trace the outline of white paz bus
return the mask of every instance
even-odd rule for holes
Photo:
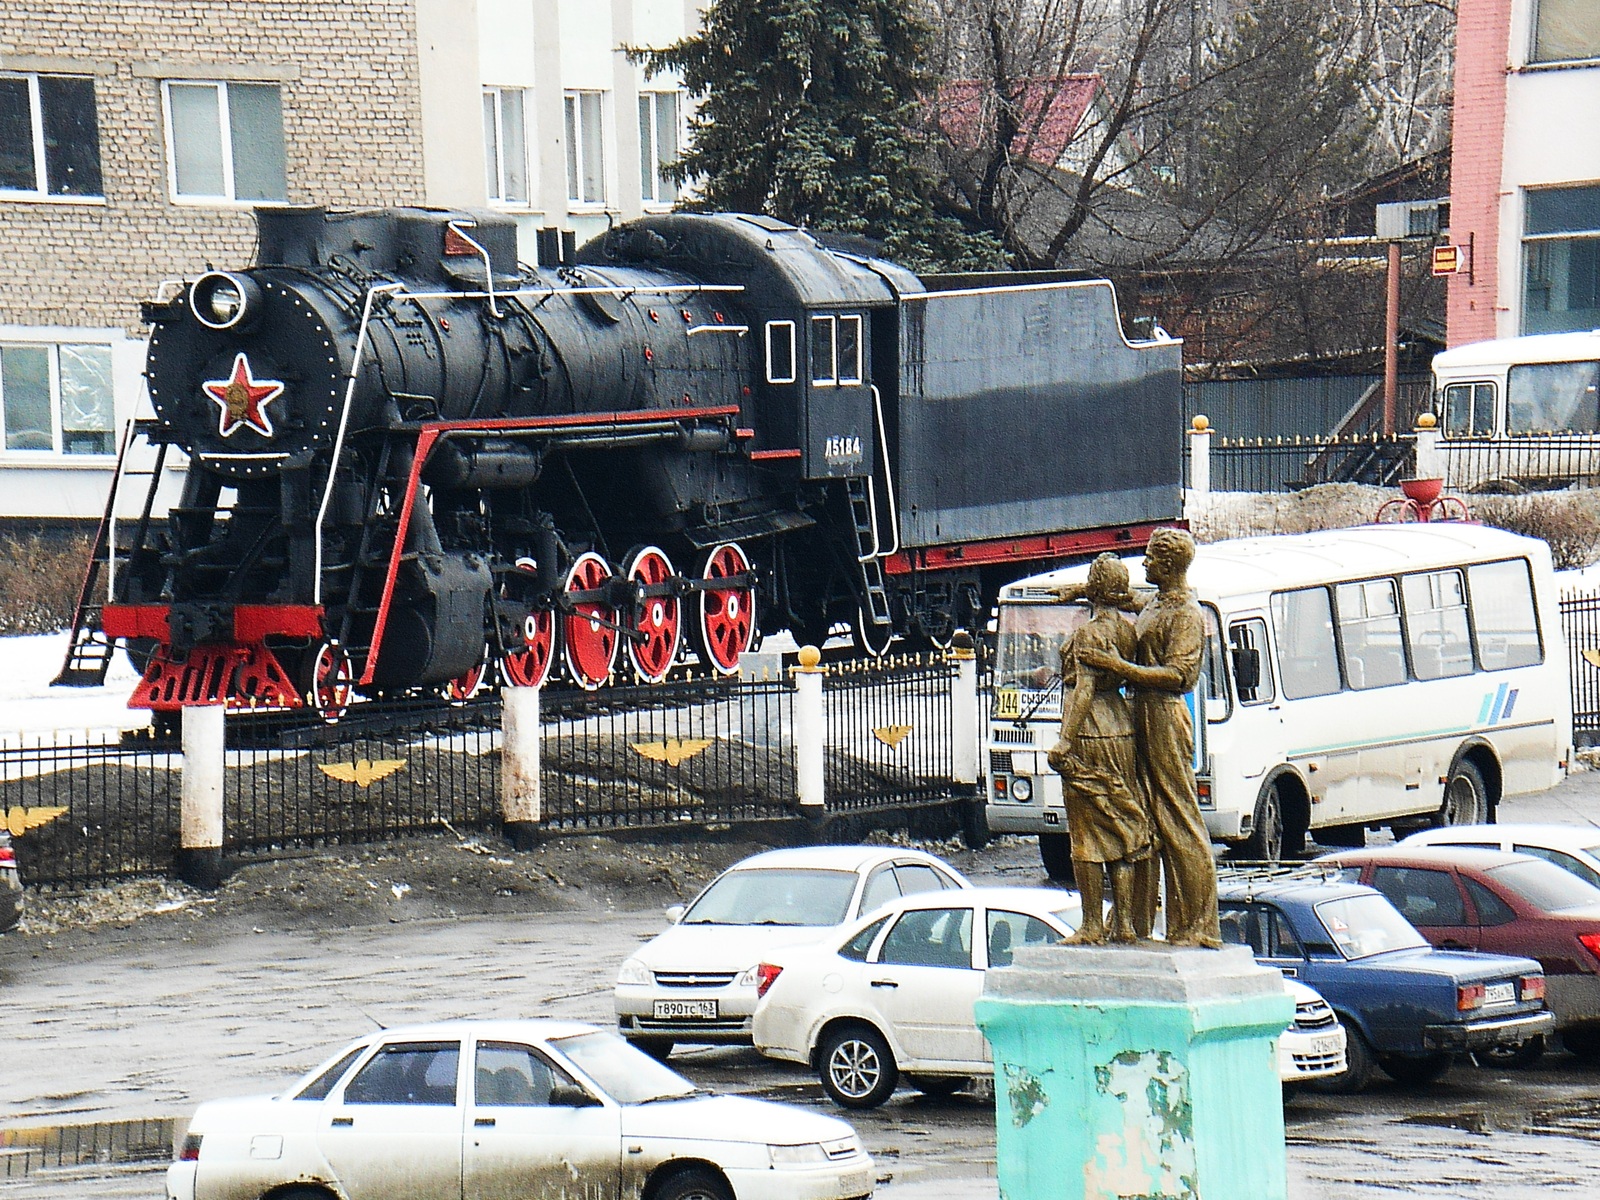
[[[1211,836],[1249,859],[1272,860],[1299,850],[1308,831],[1324,844],[1358,844],[1368,826],[1472,823],[1492,820],[1501,797],[1546,789],[1562,779],[1571,755],[1572,723],[1567,661],[1547,544],[1471,523],[1377,525],[1336,531],[1242,539],[1201,546],[1188,576],[1209,628],[1201,681],[1190,701],[1196,720],[1196,765],[1201,806]],[[988,745],[987,818],[992,832],[1039,833],[1042,860],[1053,878],[1071,872],[1060,781],[1045,760],[1058,736],[1061,709],[1059,645],[1089,615],[1086,606],[1057,602],[1055,588],[1087,578],[1086,563],[1022,580],[1003,588],[999,600],[994,695]],[[1136,590],[1144,581],[1138,560],[1129,561]]]

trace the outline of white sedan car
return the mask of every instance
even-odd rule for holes
[[[964,876],[938,858],[916,850],[889,846],[817,846],[769,851],[745,859],[718,876],[685,911],[668,910],[676,922],[629,957],[620,967],[614,994],[619,1032],[640,1048],[664,1058],[676,1043],[751,1044],[751,1017],[757,1002],[757,964],[786,947],[814,943],[844,924],[902,896],[967,888]]]
[[[753,1023],[754,1044],[764,1055],[815,1066],[826,1094],[845,1107],[870,1109],[889,1099],[902,1072],[916,1089],[935,1095],[955,1091],[973,1076],[992,1072],[991,1049],[975,1023],[974,1010],[987,967],[1009,965],[1014,947],[1058,941],[1076,930],[1082,910],[1078,893],[1054,889],[1019,887],[977,887],[953,893],[906,897],[814,947],[792,951],[762,965],[762,998]]]
[[[925,894],[898,901],[815,946],[794,949],[760,965],[762,998],[753,1021],[754,1043],[763,1055],[813,1066],[826,1093],[842,1107],[873,1108],[890,1098],[902,1073],[917,1090],[934,1095],[957,1091],[969,1078],[993,1072],[991,1049],[976,1024],[974,1010],[988,968],[1010,965],[1015,947],[1056,942],[1075,931],[1082,917],[1078,893],[1030,887],[976,887],[952,894]],[[1280,1078],[1293,1083],[1345,1070],[1344,1030],[1320,996],[1295,980],[1284,981],[1297,1003],[1296,1020],[1279,1039]]]
[[[575,1195],[613,1200],[853,1200],[873,1193],[874,1166],[849,1124],[776,1102],[708,1095],[606,1030],[568,1021],[459,1021],[383,1031],[358,1040],[279,1096],[205,1103],[198,1109],[167,1178],[168,1200],[507,1200],[512,1197]]]
[[[1285,978],[1285,985],[1296,1005],[1295,1018],[1278,1039],[1278,1057],[1280,1081],[1289,1086],[1342,1074],[1347,1070],[1346,1032],[1331,1008],[1319,993],[1297,980]]]
[[[1406,837],[1400,844],[1410,846],[1451,846],[1502,850],[1543,858],[1600,889],[1600,830],[1590,825],[1568,825],[1537,823],[1508,823],[1451,826],[1424,830]]]

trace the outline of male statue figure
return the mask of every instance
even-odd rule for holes
[[[1199,809],[1192,764],[1194,750],[1193,727],[1184,697],[1198,682],[1204,645],[1204,626],[1200,608],[1190,595],[1186,574],[1195,554],[1195,544],[1189,532],[1165,527],[1156,531],[1149,541],[1144,562],[1146,579],[1159,590],[1140,610],[1135,626],[1135,662],[1115,650],[1085,649],[1078,661],[1125,679],[1133,692],[1133,714],[1140,775],[1163,862],[1167,899],[1166,940],[1173,945],[1221,948],[1216,877],[1208,833]]]
[[[1103,554],[1091,565],[1084,593],[1093,608],[1092,618],[1061,645],[1060,658],[1064,703],[1060,739],[1048,756],[1051,767],[1061,774],[1075,878],[1082,898],[1083,921],[1077,934],[1069,940],[1081,943],[1131,942],[1150,933],[1149,927],[1138,928],[1134,916],[1134,866],[1152,855],[1151,827],[1144,802],[1135,792],[1138,786],[1133,719],[1118,676],[1084,664],[1079,655],[1092,648],[1105,649],[1127,658],[1135,653],[1135,629],[1120,613],[1131,601],[1127,568],[1112,554]],[[1109,932],[1102,916],[1104,893],[1103,872],[1109,875],[1113,903]]]

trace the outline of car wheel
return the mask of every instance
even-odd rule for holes
[[[1434,819],[1435,827],[1481,824],[1487,821],[1487,789],[1481,773],[1473,763],[1464,760],[1456,765],[1446,785],[1443,802]]]
[[[665,1062],[675,1047],[675,1043],[672,1039],[650,1038],[632,1039],[631,1044],[651,1057],[659,1061]]]
[[[1048,877],[1052,882],[1072,883],[1074,879],[1069,836],[1062,833],[1040,833],[1038,837],[1041,860]]]
[[[1527,1068],[1540,1060],[1546,1051],[1546,1040],[1541,1035],[1526,1039],[1523,1043],[1512,1045],[1498,1045],[1479,1049],[1473,1052],[1474,1061],[1480,1068]]]
[[[1581,1060],[1591,1063],[1600,1061],[1600,1028],[1572,1029],[1562,1033],[1562,1040],[1565,1048]]]
[[[718,1173],[702,1167],[694,1167],[674,1172],[649,1193],[651,1200],[734,1200],[733,1194],[727,1183]]]
[[[1401,1084],[1409,1086],[1422,1086],[1436,1082],[1448,1072],[1453,1064],[1454,1055],[1450,1053],[1437,1053],[1421,1056],[1399,1055],[1385,1055],[1379,1058],[1378,1062],[1383,1071]]]
[[[930,1076],[912,1076],[907,1079],[911,1086],[921,1093],[931,1097],[946,1097],[957,1093],[971,1081],[966,1077]]]
[[[1376,1061],[1372,1050],[1364,1037],[1351,1020],[1341,1015],[1338,1019],[1346,1034],[1346,1047],[1347,1069],[1344,1073],[1328,1077],[1307,1080],[1304,1086],[1319,1091],[1341,1094],[1354,1094],[1363,1091],[1371,1081],[1376,1067]]]
[[[819,1079],[825,1092],[838,1104],[846,1108],[869,1109],[881,1105],[892,1095],[898,1080],[898,1071],[892,1053],[883,1037],[871,1026],[853,1025],[831,1031],[823,1041],[818,1058]]]

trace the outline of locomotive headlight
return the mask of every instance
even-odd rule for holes
[[[254,320],[262,305],[260,290],[254,281],[245,276],[221,272],[209,272],[196,281],[190,291],[189,302],[195,318],[203,325],[218,330],[238,328]]]

